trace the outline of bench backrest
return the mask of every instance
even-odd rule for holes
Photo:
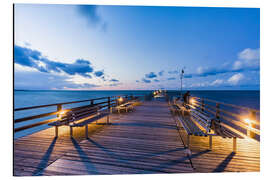
[[[82,107],[74,108],[64,114],[61,118],[60,122],[62,122],[66,124],[68,124],[72,122],[77,121],[81,119],[85,118],[89,116],[94,115],[99,113],[100,108],[99,106],[95,106],[87,105]]]
[[[190,114],[193,119],[203,127],[206,131],[206,132],[210,132],[213,119],[214,118],[212,118],[196,109],[190,109]]]
[[[186,109],[184,110],[189,112],[188,113],[192,119],[194,121],[200,125],[206,132],[210,132],[211,130],[211,128],[212,118],[210,117],[206,114],[200,111],[200,110],[193,107],[191,107],[186,104],[182,102],[180,103],[182,104],[176,104],[172,106],[176,109],[181,110],[181,108]]]

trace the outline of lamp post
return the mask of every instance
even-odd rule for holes
[[[182,81],[184,73],[184,67],[181,71],[180,77],[181,83],[180,97],[182,97]]]

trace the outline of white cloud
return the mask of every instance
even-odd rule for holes
[[[197,73],[200,74],[202,74],[204,72],[204,68],[202,67],[198,67],[197,69]]]
[[[232,76],[228,79],[228,82],[233,85],[237,85],[244,77],[244,75],[240,73],[238,73]]]
[[[236,70],[248,67],[250,68],[251,67],[256,68],[254,67],[259,67],[260,53],[260,49],[253,49],[247,48],[245,49],[239,53],[238,54],[238,60],[234,62],[233,67],[234,70]]]
[[[15,73],[19,71],[20,72],[37,72],[38,70],[34,68],[25,66],[15,63],[14,62],[14,67]]]
[[[189,86],[191,87],[205,87],[209,86],[209,83],[207,82],[201,82],[197,83],[194,83]]]
[[[213,86],[221,85],[224,81],[220,79],[218,79],[214,81],[210,84]]]
[[[247,48],[245,49],[238,54],[238,58],[244,60],[256,60],[260,59],[260,51],[259,47],[258,49],[253,49]]]
[[[236,69],[241,69],[243,66],[243,62],[239,60],[235,61],[233,65],[233,69],[238,70]]]

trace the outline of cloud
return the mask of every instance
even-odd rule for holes
[[[109,86],[114,87],[121,85],[123,84],[121,83],[111,83],[113,84],[109,84]]]
[[[244,77],[244,75],[240,73],[238,73],[232,76],[228,79],[228,82],[233,85],[237,85]]]
[[[104,75],[104,71],[103,70],[101,71],[95,71],[94,73],[96,77],[100,77]]]
[[[28,47],[32,46],[31,45],[30,43],[26,42],[24,42],[24,45]]]
[[[259,68],[260,58],[260,49],[252,49],[249,48],[245,49],[238,54],[238,60],[234,62],[233,67],[234,70],[240,69]]]
[[[220,79],[217,79],[210,84],[212,86],[216,86],[220,85],[224,83],[224,80]]]
[[[173,77],[169,77],[171,78],[167,78],[167,80],[175,80],[177,78]]]
[[[77,5],[77,10],[79,14],[80,15],[85,18],[85,19],[89,25],[96,25],[101,22],[101,17],[98,15],[97,10],[98,6],[94,5]]]
[[[89,26],[94,27],[99,26],[100,30],[104,32],[107,32],[108,27],[108,23],[104,21],[98,12],[98,10],[99,6],[95,5],[77,5],[77,11],[80,16],[83,17]]]
[[[81,59],[77,59],[74,63],[66,63],[58,62],[50,60],[43,56],[42,55],[39,51],[28,48],[15,45],[14,48],[14,62],[23,66],[25,66],[33,68],[41,72],[45,72],[48,73],[52,71],[53,72],[59,72],[57,73],[63,72],[67,73],[69,75],[75,75],[77,74],[86,77],[91,78],[90,72],[91,73],[93,72],[93,68],[88,60]]]
[[[46,90],[59,89],[57,90],[66,89],[91,89],[97,87],[101,86],[96,84],[90,83],[75,83],[71,80],[69,76],[64,76],[53,74],[46,73],[38,71],[16,71],[15,69],[14,78],[14,87],[15,89],[34,90]]]
[[[112,79],[109,81],[114,82],[118,82],[120,81],[116,79]]]
[[[168,71],[168,74],[176,74],[180,73],[176,70],[172,71]]]
[[[150,80],[143,78],[142,77],[142,82],[147,83],[151,83],[151,80]]]
[[[159,72],[158,73],[159,76],[163,76],[164,72],[164,70],[163,70]]]
[[[249,48],[245,49],[239,53],[238,54],[238,60],[235,61],[231,64],[227,64],[217,67],[200,67],[198,68],[196,73],[186,74],[184,74],[184,78],[203,77],[211,76],[220,74],[229,73],[239,73],[247,71],[257,71],[260,69],[259,64],[260,58],[260,54],[259,49],[252,49]]]
[[[245,49],[238,54],[238,58],[244,60],[259,60],[260,58],[260,51],[259,47],[258,49],[253,49],[247,48]]]
[[[148,73],[150,74],[145,74],[145,77],[148,78],[154,78],[158,76],[153,72]]]

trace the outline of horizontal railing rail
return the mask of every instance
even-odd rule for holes
[[[120,103],[122,103],[117,101],[120,97],[122,97],[126,100],[130,100],[136,98],[137,98],[137,94],[136,97],[132,95],[125,95],[123,96],[114,96],[97,98],[84,100],[76,101],[65,102],[52,104],[43,105],[27,107],[17,108],[14,109],[14,113],[19,111],[22,112],[28,110],[38,109],[42,108],[51,107],[56,107],[56,111],[43,113],[35,115],[20,118],[14,119],[14,124],[16,125],[36,119],[42,118],[55,115],[58,116],[55,118],[47,119],[36,122],[30,124],[24,125],[18,127],[14,127],[14,131],[15,133],[21,131],[29,129],[35,127],[47,124],[51,122],[59,120],[59,116],[60,112],[64,110],[66,111],[73,110],[77,110],[84,107],[89,106],[98,106],[103,109],[111,109],[109,108],[115,106]],[[76,107],[63,109],[63,105],[67,105],[74,104],[83,103],[85,102],[89,102],[89,104],[87,105],[81,105]]]

